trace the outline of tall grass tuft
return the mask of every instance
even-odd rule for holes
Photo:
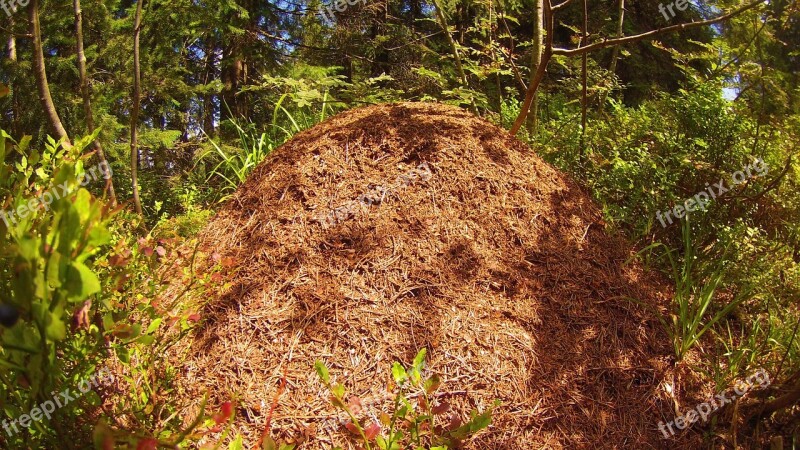
[[[269,132],[256,132],[251,125],[246,127],[234,120],[230,121],[236,131],[238,138],[238,147],[227,146],[207,136],[211,147],[199,157],[198,163],[212,158],[220,160],[209,172],[205,182],[208,183],[215,178],[222,181],[222,195],[220,200],[224,200],[241,185],[258,165],[277,148],[302,129],[290,112],[281,106],[281,101],[276,105],[275,112],[276,116],[273,120]],[[280,126],[277,122],[277,115],[279,111],[283,111],[292,125],[288,128]]]
[[[714,299],[724,279],[725,273],[724,261],[728,258],[722,257],[719,263],[711,263],[707,269],[696,263],[699,259],[693,242],[688,216],[682,223],[683,258],[679,257],[677,249],[671,249],[662,243],[654,243],[640,251],[638,255],[662,248],[672,270],[672,277],[675,281],[675,291],[671,312],[668,317],[650,305],[635,299],[630,300],[653,310],[672,341],[677,360],[681,361],[686,355],[699,341],[701,337],[742,303],[752,297],[752,288],[746,287],[735,294],[731,300],[724,304],[714,305]]]

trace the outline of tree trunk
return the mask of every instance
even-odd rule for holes
[[[71,147],[71,142],[58,114],[51,95],[47,78],[43,50],[39,17],[39,0],[31,0],[29,8],[29,14],[33,47],[34,73],[39,94],[39,99],[53,133],[56,138],[62,140],[65,146]]]
[[[15,137],[19,137],[21,133],[20,120],[20,109],[18,92],[18,64],[17,49],[15,31],[15,23],[12,15],[9,19],[9,37],[7,42],[8,58],[12,72],[10,75],[12,111],[12,124],[11,129],[12,133]]]
[[[447,20],[444,15],[444,13],[438,0],[434,0],[434,7],[437,18],[441,27],[444,31],[445,36],[450,46],[451,51],[455,61],[458,77],[463,88],[468,88],[468,80],[463,68],[457,45],[450,32]],[[473,98],[472,103],[472,109],[475,114],[479,113]]]
[[[623,37],[623,30],[625,10],[625,0],[619,0],[617,29],[616,35],[616,39]],[[612,80],[615,75],[620,52],[620,44],[613,47],[609,69]],[[600,101],[600,106],[601,110],[605,106],[605,102],[609,91],[605,90],[601,96]]]
[[[495,71],[493,79],[494,82],[492,88],[487,89],[491,94],[491,90],[495,91],[490,104],[490,109],[500,114],[502,113],[502,104],[503,100],[502,95],[502,81],[499,71]],[[497,13],[495,9],[494,0],[489,0],[489,13],[488,48],[495,49],[495,41],[496,25],[500,23],[496,18]],[[492,67],[496,68],[502,65],[498,63],[497,52],[493,50],[490,52],[492,63]]]
[[[142,208],[139,195],[138,176],[138,161],[139,157],[137,137],[137,129],[140,104],[141,87],[139,42],[141,27],[141,19],[143,4],[144,0],[137,0],[137,4],[134,22],[134,81],[133,104],[130,129],[131,135],[130,145],[131,153],[131,171],[133,195],[134,204],[137,214],[142,215]]]
[[[88,133],[93,133],[95,129],[91,105],[91,96],[86,67],[86,59],[84,49],[82,22],[82,13],[80,4],[80,0],[73,0],[75,18],[76,48],[81,89],[81,93],[83,100],[83,105]],[[112,178],[108,177],[106,183],[106,190],[112,205],[117,205],[117,200]],[[108,168],[108,162],[99,140],[95,139],[93,144],[100,162]]]
[[[417,20],[424,18],[422,4],[422,0],[410,0],[409,5],[409,9],[410,9],[407,22],[407,26],[414,32],[416,32],[417,26]]]
[[[534,31],[532,51],[532,57],[530,71],[531,82],[533,82],[539,67],[542,62],[544,17],[544,0],[536,0],[536,5],[534,25]],[[529,134],[534,135],[538,129],[539,96],[537,91],[533,97],[530,109],[528,113],[528,119],[526,125]]]
[[[510,131],[512,135],[516,135],[525,121],[539,87],[545,75],[549,63],[553,54],[553,36],[554,24],[552,7],[550,0],[543,0],[543,13],[546,36],[541,60],[526,92],[525,98],[519,114],[514,123]]]
[[[581,111],[581,124],[580,155],[582,161],[586,153],[585,137],[587,124],[588,92],[588,54],[584,53],[582,56],[582,88]],[[583,0],[583,25],[581,42],[580,46],[584,46],[588,45],[588,11],[587,0]]]
[[[243,64],[239,49],[239,44],[234,42],[226,46],[223,52],[222,73],[223,90],[222,95],[223,103],[221,106],[221,119],[224,120],[236,118],[240,110],[237,94],[239,90]],[[234,36],[234,40],[239,39]]]
[[[210,93],[203,94],[203,112],[202,123],[203,131],[209,136],[215,136],[214,124],[215,112],[214,95]],[[206,86],[216,77],[216,49],[217,45],[215,40],[209,38],[205,46],[205,76],[203,82]]]
[[[618,39],[623,36],[623,29],[625,9],[625,0],[619,0],[618,17],[617,29],[616,38]],[[613,47],[610,65],[609,67],[609,71],[613,76],[616,70],[621,46],[617,45]]]
[[[370,38],[372,42],[380,44],[375,47],[370,70],[371,77],[377,77],[384,73],[390,73],[390,56],[385,43],[381,37],[381,35],[386,28],[386,25],[389,20],[389,0],[383,0],[380,4],[380,10],[376,12],[375,17],[372,18],[372,25],[370,29]]]

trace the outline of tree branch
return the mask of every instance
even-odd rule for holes
[[[745,200],[750,201],[755,201],[762,197],[769,192],[774,189],[779,185],[781,181],[787,174],[791,168],[792,162],[792,154],[787,159],[785,166],[782,171],[764,190],[757,194],[751,197],[746,197]]]
[[[572,49],[553,48],[553,55],[561,55],[570,57],[579,55],[603,48],[649,39],[659,35],[679,31],[716,24],[727,20],[759,6],[765,2],[765,0],[758,0],[753,2],[724,15],[715,18],[697,22],[679,24],[666,27],[635,35],[614,39],[609,39],[586,46]]]
[[[553,11],[557,11],[567,6],[571,3],[572,0],[565,0],[561,3],[551,7],[552,12]]]

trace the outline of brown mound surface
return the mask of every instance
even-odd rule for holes
[[[598,208],[579,187],[502,130],[457,108],[434,104],[407,103],[369,107],[346,112],[296,136],[262,164],[206,230],[202,238],[209,250],[237,259],[239,268],[231,274],[233,287],[205,311],[206,321],[186,354],[184,388],[191,399],[210,389],[218,401],[234,398],[241,402],[236,427],[252,445],[257,441],[282,374],[287,371],[288,388],[280,399],[272,424],[274,435],[286,438],[317,432],[301,449],[331,448],[331,442],[353,449],[312,367],[321,358],[350,392],[365,400],[367,416],[389,409],[388,379],[393,360],[409,364],[419,348],[429,349],[429,368],[444,379],[442,390],[458,412],[466,416],[471,408],[483,409],[500,399],[493,425],[465,446],[476,449],[589,448],[659,448],[665,445],[655,424],[673,414],[659,384],[673,376],[669,364],[670,346],[656,320],[624,296],[664,305],[665,290],[634,264],[623,264],[633,254],[629,243],[607,234]]]

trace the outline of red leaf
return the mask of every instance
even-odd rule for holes
[[[221,408],[222,412],[225,416],[225,417],[230,418],[233,414],[234,410],[232,402],[224,402]]]
[[[202,319],[200,315],[195,313],[188,316],[187,321],[192,322],[196,322]]]
[[[352,423],[347,423],[345,426],[345,428],[355,435],[359,435],[359,432],[357,427]]]
[[[113,267],[122,267],[126,265],[127,265],[128,261],[124,256],[117,254],[113,254],[109,259],[109,264]]]
[[[225,423],[232,417],[234,410],[232,402],[224,402],[221,407],[221,412],[214,415],[213,419],[217,424],[221,424]]]
[[[146,438],[148,439],[140,440],[136,448],[138,450],[157,450],[158,445],[158,441],[156,439],[150,438]]]
[[[446,428],[448,431],[452,431],[457,429],[464,423],[458,415],[454,414],[451,418],[449,423]]]
[[[381,430],[381,429],[380,425],[374,422],[371,425],[364,430],[365,437],[369,440],[373,440],[380,434]]]
[[[445,413],[450,409],[450,405],[446,402],[441,402],[436,406],[432,408],[432,413],[435,415],[440,415]]]
[[[154,254],[154,252],[153,248],[149,247],[145,247],[141,249],[142,252],[145,256],[150,257]]]
[[[164,247],[160,246],[159,246],[155,248],[156,252],[160,257],[164,257],[166,254],[167,253]]]
[[[220,263],[225,268],[231,268],[236,266],[237,264],[236,259],[235,259],[231,257],[226,257],[222,259]]]

